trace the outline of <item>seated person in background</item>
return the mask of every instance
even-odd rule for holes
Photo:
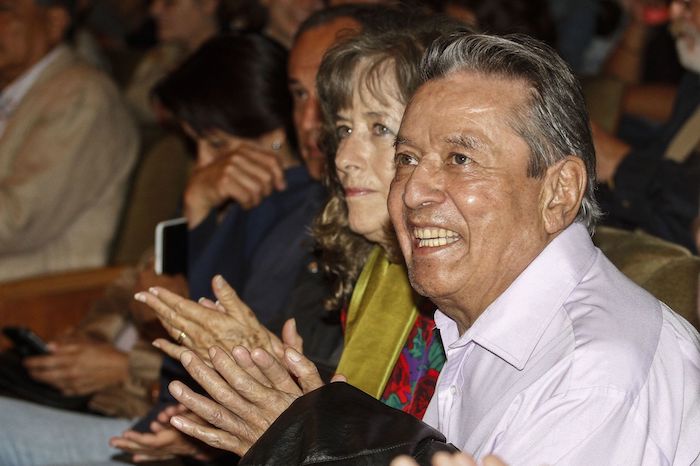
[[[447,441],[480,459],[495,453],[512,465],[566,464],[685,465],[694,463],[700,455],[696,429],[700,422],[700,336],[685,320],[623,276],[593,245],[589,236],[599,212],[594,197],[595,157],[580,86],[563,61],[549,48],[524,36],[513,40],[489,36],[456,34],[434,43],[424,57],[421,73],[425,80],[411,99],[396,139],[396,171],[387,203],[413,287],[438,305],[435,317],[448,357],[423,421],[443,433]],[[232,357],[217,347],[211,359],[220,376],[188,351],[181,356],[190,373],[226,406],[218,405],[175,382],[171,388],[183,404],[228,433],[198,426],[176,415],[171,423],[204,439],[244,443],[240,427],[230,421],[230,410],[261,426],[271,417],[267,406],[287,407],[302,391],[263,350],[234,349]],[[355,418],[352,404],[338,417],[296,412],[297,401],[248,452],[240,464],[266,464],[266,458],[285,458],[284,451],[293,451],[296,458],[332,457],[347,444],[355,446],[356,459],[373,465],[371,454],[386,455],[353,442],[347,426],[357,429],[359,439],[374,426],[372,418]],[[287,348],[284,361],[300,381],[305,392],[319,384],[309,383],[309,362]],[[343,384],[331,384],[298,400],[342,390]],[[322,430],[298,425],[299,416],[312,420]],[[298,433],[298,442],[276,443],[292,432]],[[333,398],[331,406],[342,406],[343,398]],[[344,432],[343,439],[328,432]]]
[[[115,87],[106,76],[79,60],[63,39],[71,24],[70,8],[73,2],[53,0],[3,0],[0,10],[0,188],[0,281],[72,269],[101,266],[106,263],[111,243],[125,197],[128,180],[138,149],[138,135]]]
[[[58,408],[126,418],[143,416],[153,403],[153,390],[158,378],[163,355],[149,344],[154,337],[166,335],[150,308],[135,304],[131,298],[135,290],[157,285],[187,293],[186,282],[182,276],[157,276],[153,271],[153,265],[150,261],[138,268],[130,268],[124,271],[118,280],[110,285],[102,298],[97,301],[80,323],[64,335],[49,343],[50,354],[26,357],[20,360],[14,352],[1,353],[3,366],[0,372],[0,392],[4,396],[11,396]]]
[[[526,34],[543,41],[553,46],[557,43],[555,27],[550,14],[548,1],[542,0],[447,0],[443,7],[443,12],[472,26],[477,30],[490,34],[501,35],[517,33]]]
[[[310,15],[324,7],[325,2],[321,0],[251,0],[251,3],[260,4],[265,8],[267,20],[263,32],[271,38],[277,41],[290,50],[300,26]]]
[[[320,206],[323,188],[311,179],[296,158],[292,128],[291,100],[286,85],[286,50],[270,40],[256,35],[214,37],[159,86],[158,94],[180,123],[190,129],[198,148],[198,162],[185,198],[185,209],[195,236],[209,221],[218,225],[198,258],[194,259],[189,269],[188,282],[191,290],[200,290],[212,275],[220,273],[238,285],[247,298],[271,319],[283,304],[308,254],[307,226]],[[133,425],[133,420],[100,418],[55,410],[0,397],[0,417],[9,427],[3,430],[0,464],[73,464],[83,461],[103,461],[116,451],[109,446],[109,439]],[[206,274],[206,281],[197,275]],[[207,197],[202,203],[198,196]]]
[[[149,97],[151,89],[155,83],[192,53],[208,39],[219,33],[234,31],[250,31],[261,32],[288,48],[299,25],[308,15],[322,6],[321,0],[310,0],[286,2],[277,0],[166,0],[155,0],[151,3],[150,12],[156,25],[159,44],[143,58],[137,67],[125,92],[132,109],[141,123],[153,123],[156,116],[153,111]]]
[[[693,238],[691,224],[698,211],[698,200],[700,196],[700,159],[696,149],[700,141],[700,44],[700,4],[693,2],[672,1],[670,10],[680,61],[687,71],[680,84],[671,117],[656,133],[650,144],[640,148],[634,148],[623,141],[594,126],[594,136],[598,169],[597,176],[601,184],[599,196],[601,207],[604,213],[603,222],[609,225],[629,229],[640,228],[651,234],[682,245],[693,251],[697,251]]]
[[[145,55],[136,68],[125,91],[126,98],[134,115],[140,123],[155,123],[156,119],[150,98],[151,90],[156,83],[207,40],[220,32],[228,29],[228,23],[234,18],[230,18],[227,0],[153,0],[150,5],[150,13],[155,23],[159,44]]]

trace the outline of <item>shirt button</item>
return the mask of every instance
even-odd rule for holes
[[[453,385],[450,387],[450,391],[453,396],[457,394],[457,387]]]

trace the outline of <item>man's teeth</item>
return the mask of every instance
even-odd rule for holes
[[[440,228],[414,228],[414,237],[419,240],[418,243],[418,247],[434,247],[443,246],[454,242],[459,239],[459,234],[453,231]]]

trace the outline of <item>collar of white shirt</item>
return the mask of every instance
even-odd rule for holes
[[[55,47],[47,54],[5,88],[0,94],[0,135],[1,135],[5,125],[12,113],[32,87],[46,68],[50,65],[67,46],[60,45]]]
[[[575,223],[556,236],[503,293],[492,303],[463,335],[459,336],[456,323],[440,311],[436,311],[435,322],[441,333],[441,337],[446,350],[463,346],[471,342],[483,347],[519,370],[523,369],[542,335],[557,311],[594,262],[597,251],[585,226]]]

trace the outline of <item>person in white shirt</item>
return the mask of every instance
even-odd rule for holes
[[[389,199],[389,208],[414,288],[439,306],[435,317],[448,358],[423,421],[441,431],[452,444],[478,458],[494,453],[513,465],[567,464],[685,465],[697,462],[700,449],[700,338],[690,324],[621,274],[589,240],[598,213],[594,198],[595,158],[580,87],[560,58],[551,50],[526,37],[511,40],[490,36],[465,36],[434,44],[424,58],[422,71],[427,80],[412,97],[403,119],[396,146],[396,173]]]

